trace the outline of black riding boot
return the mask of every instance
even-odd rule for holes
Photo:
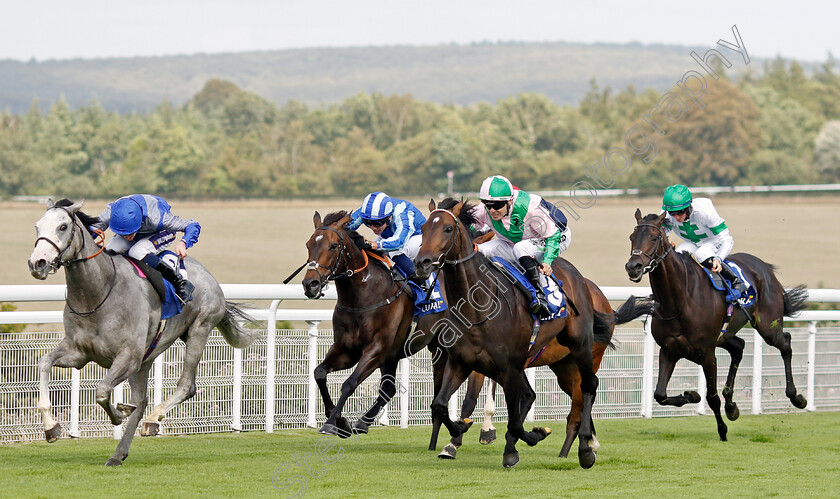
[[[732,287],[740,293],[742,297],[747,298],[748,289],[745,283],[739,277],[727,264],[722,262],[722,268],[720,272],[720,275],[731,283]]]
[[[166,280],[173,284],[176,290],[176,293],[183,303],[186,303],[192,300],[192,293],[194,289],[194,285],[180,275],[180,273],[163,261],[161,261],[157,264],[156,268]]]
[[[531,312],[540,318],[544,318],[550,315],[550,311],[546,297],[542,290],[542,282],[537,260],[529,256],[525,256],[518,259],[525,271],[525,275],[536,290],[536,296],[537,302],[531,306]]]

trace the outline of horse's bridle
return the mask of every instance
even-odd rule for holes
[[[634,282],[640,282],[645,274],[652,271],[663,261],[673,248],[670,244],[666,243],[666,239],[664,235],[662,227],[654,224],[644,223],[638,223],[634,230],[634,234],[640,227],[652,227],[656,229],[658,234],[655,248],[651,254],[638,249],[631,250],[630,256],[643,256],[647,257],[649,261],[637,279],[630,279]]]
[[[443,252],[441,254],[436,261],[432,263],[433,267],[439,269],[446,264],[454,266],[470,259],[475,256],[478,252],[476,248],[473,248],[473,252],[462,258],[454,260],[447,260],[446,257],[455,245],[456,241],[460,241],[461,237],[461,232],[460,227],[461,223],[459,219],[455,214],[448,210],[440,208],[430,211],[429,220],[434,212],[441,212],[446,213],[454,219],[456,236],[454,237],[450,237],[450,246]]]
[[[90,260],[104,251],[104,233],[98,231],[103,237],[102,246],[99,251],[90,256],[77,258],[65,261],[62,260],[63,254],[72,246],[77,227],[77,217],[63,206],[54,206],[49,209],[60,209],[68,215],[72,223],[71,235],[65,248],[61,249],[55,242],[48,238],[43,236],[36,239],[35,246],[42,240],[46,241],[56,249],[58,253],[56,257],[49,265],[54,275],[62,266],[68,266],[74,263]],[[111,260],[113,271],[112,277],[109,289],[103,299],[91,310],[87,312],[77,312],[70,304],[67,294],[68,290],[65,290],[65,301],[71,312],[82,317],[86,317],[97,311],[109,297],[115,285],[117,272],[113,256]],[[85,239],[82,237],[82,247],[79,251],[80,254],[85,249]],[[85,229],[79,227],[80,231]]]
[[[100,254],[104,248],[104,239],[102,247],[98,252],[90,256],[77,258],[65,261],[62,260],[64,253],[71,248],[75,235],[77,227],[77,218],[68,210],[62,206],[54,206],[49,209],[60,209],[66,213],[71,220],[72,226],[71,235],[64,249],[61,249],[55,242],[48,238],[41,236],[36,239],[34,246],[37,246],[40,241],[45,241],[54,247],[58,252],[56,257],[49,265],[54,275],[62,266],[68,266],[71,264],[88,260]],[[79,252],[83,251],[85,247],[85,241],[82,237],[82,247]],[[83,230],[81,227],[79,230]]]

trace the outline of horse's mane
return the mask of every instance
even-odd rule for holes
[[[80,210],[77,210],[75,214],[79,219],[82,222],[83,226],[88,227],[99,222],[99,218],[91,216]],[[74,204],[74,202],[66,198],[64,198],[56,202],[53,206],[60,207],[68,207]]]
[[[695,263],[691,254],[687,252],[679,251],[673,251],[674,255],[684,263]],[[656,214],[648,214],[641,220],[649,223],[653,222],[660,217]]]
[[[367,250],[382,256],[385,254],[381,251],[373,250],[365,240],[363,236],[354,230],[346,229],[347,234],[356,247],[362,250]],[[349,212],[342,210],[340,211],[327,214],[322,222],[324,226],[328,226],[344,218]]]
[[[464,224],[471,239],[475,238],[472,227],[477,224],[477,220],[472,213],[473,208],[477,205],[468,201],[466,201],[462,198],[458,200],[450,197],[443,200],[438,204],[438,208],[448,210],[450,210],[459,203],[463,203],[463,205],[458,216],[459,221]]]
[[[345,210],[340,210],[342,211],[333,212],[326,215],[323,220],[322,225],[328,226],[338,221],[347,216],[348,212]]]

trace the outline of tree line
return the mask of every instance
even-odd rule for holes
[[[139,192],[186,198],[357,196],[378,189],[397,195],[427,195],[447,191],[447,171],[454,172],[454,191],[476,191],[485,175],[504,174],[521,188],[563,190],[582,180],[599,187],[587,166],[602,160],[606,150],[624,145],[626,130],[659,102],[661,91],[602,88],[594,80],[577,106],[557,105],[541,93],[523,93],[491,103],[483,102],[465,106],[419,101],[410,95],[358,93],[337,104],[311,107],[294,100],[279,106],[226,80],[212,79],[187,104],[177,107],[165,101],[149,114],[107,112],[95,101],[74,110],[61,98],[44,114],[35,100],[27,114],[0,113],[0,196],[47,195],[106,198]],[[675,182],[696,185],[798,184],[840,181],[840,77],[831,58],[808,75],[799,63],[778,59],[765,64],[764,70],[710,82],[703,99],[706,108],[689,110],[659,136],[649,129],[658,146],[657,155],[629,154],[629,164],[610,186],[639,188],[653,192]]]

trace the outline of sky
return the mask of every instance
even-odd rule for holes
[[[153,56],[204,53],[221,53],[315,47],[463,44],[487,41],[542,41],[665,44],[713,47],[720,38],[733,42],[732,25],[736,25],[750,56],[764,58],[779,56],[806,61],[825,61],[829,52],[840,57],[840,38],[837,34],[840,2],[814,0],[749,2],[733,0],[654,1],[474,0],[183,0],[0,0],[0,59],[35,60]]]

